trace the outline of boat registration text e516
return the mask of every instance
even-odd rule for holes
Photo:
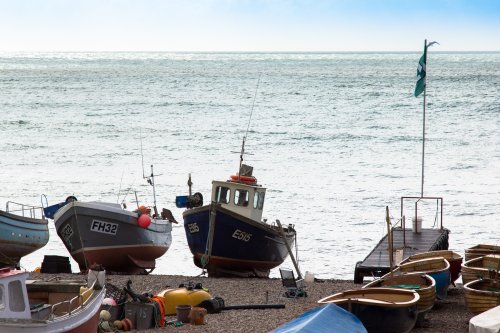
[[[97,220],[93,220],[91,226],[90,230],[96,232],[104,233],[109,234],[116,235],[118,227],[118,224],[114,223],[101,221]]]

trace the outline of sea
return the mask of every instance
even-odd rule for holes
[[[104,201],[127,204],[131,210],[138,204],[153,205],[153,189],[144,178],[154,172],[157,207],[170,209],[180,223],[174,226],[172,247],[158,261],[153,274],[198,276],[202,271],[193,264],[182,223],[183,209],[175,206],[175,196],[188,194],[187,180],[191,174],[193,192],[200,192],[209,201],[212,180],[225,180],[238,171],[242,141],[246,137],[244,163],[254,167],[253,174],[267,191],[263,217],[270,223],[293,224],[297,231],[297,244],[293,247],[303,274],[308,271],[320,279],[352,279],[356,262],[364,259],[386,233],[385,211],[388,206],[392,224],[396,225],[401,216],[401,196],[441,197],[443,201],[443,227],[450,229],[449,248],[463,254],[466,248],[479,244],[500,244],[500,53],[445,53],[430,49],[428,54],[424,144],[424,96],[415,97],[416,69],[421,53],[7,53],[0,53],[0,209],[4,209],[9,202],[38,206],[59,203],[72,194],[82,201]],[[45,255],[70,256],[49,220],[50,238],[47,246],[21,259],[21,266],[29,271],[39,267]],[[440,227],[440,207],[434,199],[418,205],[423,228]],[[403,210],[407,227],[411,228],[415,204],[411,201]],[[72,272],[78,272],[78,265],[71,259]],[[281,267],[294,267],[288,258]],[[279,270],[273,269],[270,277],[279,277]]]

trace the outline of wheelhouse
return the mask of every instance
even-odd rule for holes
[[[265,198],[266,189],[258,185],[252,185],[234,181],[212,181],[212,201],[231,211],[256,221],[261,221]]]

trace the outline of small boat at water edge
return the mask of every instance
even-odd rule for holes
[[[271,331],[270,333],[328,333],[332,332],[339,333],[367,333],[366,329],[358,318],[349,312],[334,304],[326,304],[308,311],[296,318],[286,323]]]
[[[105,295],[105,288],[99,285],[98,280],[88,287],[86,281],[63,281],[59,280],[43,281],[26,281],[28,272],[4,268],[0,270],[0,289],[2,293],[0,300],[0,331],[12,333],[64,332],[71,333],[80,333],[97,332],[100,308]]]
[[[446,298],[450,282],[450,265],[448,261],[440,256],[435,258],[430,258],[407,262],[396,267],[393,273],[397,275],[401,274],[416,273],[421,273],[429,275],[435,280],[436,286],[436,295],[438,299],[442,300]]]
[[[419,294],[420,298],[417,304],[418,317],[416,322],[422,322],[425,318],[426,314],[431,310],[435,303],[436,293],[435,281],[430,275],[417,273],[400,275],[392,275],[389,273],[382,277],[371,282],[362,287],[364,289],[378,287],[386,287],[407,289],[416,291]]]
[[[323,304],[333,303],[352,313],[358,317],[369,333],[403,333],[410,332],[415,325],[417,318],[417,304],[420,297],[416,291],[394,288],[365,288],[367,289],[349,290],[326,297],[317,302]]]
[[[496,279],[500,281],[500,254],[491,254],[484,256],[469,260],[462,264],[462,279],[464,284],[479,279],[483,278],[487,278]]]
[[[465,250],[465,261],[469,261],[469,260],[492,254],[500,254],[500,246],[487,244],[480,244],[473,246]]]
[[[156,216],[150,217],[145,209],[144,213],[125,210],[118,204],[102,202],[89,202],[71,201],[58,210],[53,217],[57,233],[74,260],[78,263],[80,271],[84,272],[95,264],[101,265],[109,272],[114,272],[132,274],[141,274],[148,273],[156,267],[156,259],[166,253],[172,243],[172,222],[166,218],[160,218]]]
[[[498,306],[500,305],[500,281],[491,279],[480,279],[469,282],[464,285],[465,293],[465,298],[468,309],[474,314],[478,314]]]
[[[454,251],[450,250],[439,250],[435,251],[431,251],[420,253],[415,254],[410,256],[401,262],[400,265],[408,262],[413,261],[429,258],[437,257],[441,257],[447,260],[450,264],[450,278],[452,285],[459,278],[461,270],[461,266],[463,261],[462,255]]]
[[[47,244],[49,239],[48,221],[43,216],[41,208],[9,201],[6,204],[6,211],[0,210],[0,267],[12,266],[19,267],[21,258],[41,248]]]

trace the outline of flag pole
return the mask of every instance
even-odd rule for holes
[[[426,75],[425,73],[424,82],[424,89],[423,94],[424,92],[423,103],[423,129],[422,150],[422,167],[421,186],[421,198],[423,197],[424,185],[424,164],[425,142],[425,114],[426,108],[425,110],[426,102],[426,90],[427,68],[427,54],[426,50],[427,46],[427,41],[425,38],[424,45],[424,64],[425,68],[424,68]]]

